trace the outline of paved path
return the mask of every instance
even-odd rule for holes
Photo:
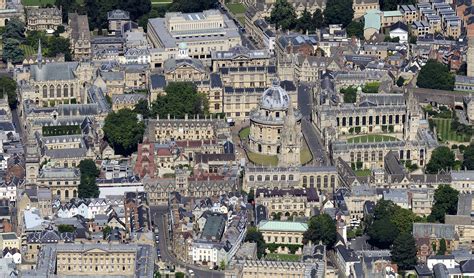
[[[312,164],[317,166],[321,166],[330,165],[329,159],[322,143],[322,141],[317,131],[311,122],[312,112],[312,106],[311,87],[301,83],[298,87],[298,100],[299,108],[303,116],[302,123],[302,132],[310,150],[312,154],[313,158]]]
[[[160,237],[159,247],[161,255],[161,259],[172,266],[179,266],[186,269],[189,276],[189,269],[193,269],[196,278],[219,278],[224,277],[224,273],[220,271],[215,271],[188,264],[185,263],[177,259],[171,250],[171,243],[169,240],[170,234],[170,230],[168,226],[168,206],[161,206],[152,208],[152,214],[154,218],[154,224],[158,227],[159,231],[159,239]]]

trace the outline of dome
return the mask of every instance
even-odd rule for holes
[[[183,50],[187,49],[188,48],[186,43],[185,42],[181,42],[180,44],[179,42],[178,49]]]
[[[262,108],[274,110],[285,110],[289,107],[290,98],[288,94],[280,85],[278,80],[274,80],[271,87],[264,91],[261,100],[260,104]]]

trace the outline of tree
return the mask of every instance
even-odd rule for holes
[[[204,94],[198,93],[196,87],[193,83],[185,82],[172,82],[165,89],[166,94],[158,96],[156,100],[153,102],[152,107],[151,117],[155,117],[158,115],[161,117],[167,117],[168,114],[177,118],[184,118],[185,114],[192,115],[204,115],[208,113],[208,105],[207,96]]]
[[[54,34],[54,36],[58,37],[61,34],[65,32],[65,27],[63,25],[59,25],[55,31]]]
[[[174,12],[181,12],[186,13],[197,12],[201,12],[204,10],[215,8],[217,5],[218,0],[202,0],[198,1],[180,0],[173,0],[168,10]]]
[[[130,14],[131,20],[136,20],[143,15],[148,13],[151,9],[152,8],[150,0],[124,0],[120,2],[120,8],[129,12]]]
[[[141,99],[143,100],[139,100],[139,101],[135,106],[133,111],[138,114],[141,114],[145,120],[146,119],[149,118],[150,114],[151,113],[148,105],[148,101],[145,99]]]
[[[226,264],[224,260],[223,259],[220,263],[220,268],[219,266],[220,270],[225,270],[226,266]]]
[[[444,238],[442,238],[439,243],[439,248],[437,252],[437,255],[445,255],[447,250],[446,241]]]
[[[415,222],[416,216],[411,210],[400,208],[402,207],[396,206],[395,212],[391,218],[390,218],[392,223],[393,222],[397,228],[398,232],[401,233],[408,233],[412,231],[413,223]]]
[[[5,26],[5,29],[3,33],[3,39],[9,38],[18,40],[20,43],[24,41],[25,37],[25,26],[23,22],[22,22],[17,18],[11,18],[13,19],[9,20]]]
[[[61,37],[53,36],[48,38],[47,44],[47,48],[48,50],[46,54],[47,57],[55,57],[59,54],[64,54],[65,56],[65,60],[68,61],[72,61],[72,56],[70,47],[70,43],[68,39]]]
[[[322,11],[320,9],[316,9],[312,16],[312,29],[310,30],[314,31],[314,30],[322,28],[324,25],[324,20]]]
[[[413,269],[416,264],[417,260],[416,253],[417,255],[415,240],[410,233],[403,233],[398,235],[394,242],[393,241],[393,246],[391,250],[391,257],[394,262],[403,270]]]
[[[80,183],[78,189],[78,194],[79,198],[95,198],[99,196],[99,190],[96,183],[96,178],[100,175],[100,171],[97,167],[94,161],[90,159],[86,159],[79,162],[80,175],[81,173],[80,179]]]
[[[450,186],[451,185],[439,185],[435,191],[434,198],[434,203],[432,207],[432,211],[428,218],[428,222],[439,222],[444,223],[445,216],[446,214],[453,215],[457,214],[457,208],[458,198],[459,192]]]
[[[381,249],[386,249],[390,247],[399,233],[397,228],[395,224],[387,219],[385,218],[383,219],[376,219],[373,223],[368,229],[367,233],[370,238],[369,243]]]
[[[300,18],[297,19],[297,23],[296,24],[297,28],[300,32],[304,33],[313,29],[312,15],[305,9],[300,17]]]
[[[112,232],[112,228],[110,226],[106,226],[102,231],[103,233],[103,238],[104,240],[108,238],[109,234]]]
[[[145,129],[145,125],[142,121],[138,121],[136,113],[129,109],[122,109],[117,112],[113,112],[107,115],[103,129],[106,139],[112,146],[116,153],[127,156],[137,150],[137,146],[142,140]]]
[[[10,61],[10,62],[14,64],[18,64],[22,62],[24,58],[24,53],[22,49],[20,47],[20,43],[17,39],[8,38],[4,40],[3,51],[3,60],[6,62]]]
[[[262,233],[258,231],[256,227],[250,227],[247,229],[247,233],[244,241],[247,242],[253,242],[257,244],[257,257],[260,259],[264,254],[265,256],[265,250],[266,248],[264,239]]]
[[[75,227],[71,225],[64,224],[60,224],[59,226],[58,224],[58,232],[63,233],[67,232],[72,233],[75,231]]]
[[[455,163],[455,158],[454,153],[448,148],[450,147],[443,146],[436,148],[432,153],[431,158],[429,162],[426,166],[426,172],[431,174],[435,174],[439,172],[440,170],[444,170],[449,169],[453,167]]]
[[[148,21],[150,18],[163,17],[164,17],[166,12],[167,12],[167,5],[161,5],[157,6],[153,6],[149,13],[142,15],[138,20],[138,24],[143,28],[146,33],[147,30]]]
[[[175,278],[185,278],[186,277],[185,273],[181,272],[176,272],[175,274]]]
[[[463,168],[465,168],[469,170],[474,170],[474,145],[470,144],[464,151],[463,156]]]
[[[14,80],[9,77],[5,76],[1,77],[0,78],[0,94],[2,94],[2,98],[4,93],[6,93],[8,97],[8,102],[11,109],[15,109],[17,105],[18,102],[16,88],[17,90],[17,84]]]
[[[398,87],[402,87],[404,85],[405,79],[401,76],[400,75],[396,82],[396,84]]]
[[[364,23],[359,21],[351,21],[346,28],[347,35],[350,37],[356,37],[360,39],[362,39],[364,36],[363,32],[364,28]]]
[[[296,19],[296,14],[294,9],[292,5],[286,0],[277,0],[269,18],[268,22],[275,24],[276,28],[286,30],[291,30],[295,27]]]
[[[448,67],[440,63],[435,60],[429,60],[421,69],[418,76],[417,81],[417,86],[423,88],[435,89],[446,90],[454,90],[454,85],[455,79],[454,75],[450,72]]]
[[[308,241],[312,241],[313,243],[317,243],[320,241],[324,244],[331,248],[333,247],[337,239],[337,235],[336,226],[334,220],[327,214],[323,214],[311,217],[308,224],[308,228],[306,232],[304,232],[303,237],[303,242],[305,245]]]
[[[62,19],[63,23],[67,23],[68,21],[68,14],[71,12],[76,12],[81,13],[85,11],[84,7],[80,4],[79,3],[81,2],[74,0],[55,0],[55,6],[62,9]]]
[[[345,103],[354,103],[356,102],[357,94],[357,90],[355,87],[351,86],[349,87],[340,89],[340,93],[341,93],[344,95],[343,99]]]
[[[354,11],[352,7],[352,0],[327,0],[326,7],[324,11],[324,19],[326,25],[333,24],[342,24],[344,28],[350,24],[352,20],[354,15]]]

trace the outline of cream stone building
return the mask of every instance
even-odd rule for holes
[[[320,204],[318,193],[314,187],[307,187],[309,188],[293,189],[284,189],[260,188],[256,190],[255,197],[255,201],[256,205],[262,205],[266,207],[268,216],[269,217],[279,214],[281,215],[282,219],[299,216],[300,217],[310,217],[313,208],[318,208]]]
[[[303,263],[299,262],[277,261],[253,260],[246,260],[242,261],[238,260],[240,261],[236,261],[237,267],[242,269],[240,273],[242,278],[256,278],[281,277],[306,278],[314,273],[318,273],[316,277],[325,277],[323,272],[321,270],[321,264],[318,265],[313,262],[307,262]]]
[[[136,104],[137,104],[142,100],[147,100],[147,99],[146,95],[142,94],[116,94],[112,96],[112,109],[113,111],[117,111],[121,109],[129,109],[133,110],[134,109]]]
[[[352,5],[354,12],[354,18],[358,18],[363,17],[366,12],[370,10],[379,10],[380,8],[379,2],[376,0],[355,0]]]
[[[225,51],[233,47],[241,44],[241,39],[236,25],[232,20],[218,10],[207,10],[200,13],[167,13],[164,18],[153,18],[148,21],[148,29],[147,36],[149,43],[156,49],[151,52],[151,63],[153,68],[162,66],[166,60],[175,56],[178,52],[178,45],[183,42],[187,44],[190,57],[200,59],[206,64],[210,64],[211,51]]]
[[[35,31],[56,30],[58,26],[62,25],[62,10],[55,7],[49,8],[37,8],[29,7],[31,8],[26,8],[26,12],[27,24],[26,23],[27,30]]]
[[[290,97],[284,89],[279,85],[279,81],[275,80],[271,87],[264,92],[260,101],[259,107],[251,112],[250,119],[249,150],[253,152],[268,155],[278,155],[281,160],[279,163],[283,166],[294,166],[300,164],[300,153],[302,145],[301,120],[302,116],[300,112],[295,110],[292,106],[293,105]]]
[[[37,183],[40,188],[49,188],[54,196],[59,198],[62,202],[66,202],[73,198],[78,198],[78,187],[80,183],[80,171],[76,168],[43,168],[40,172],[37,179]]]
[[[308,229],[308,225],[306,223],[294,222],[276,221],[272,221],[262,220],[258,225],[258,229],[262,234],[263,238],[267,244],[273,243],[276,244],[292,244],[303,245],[303,233]]]

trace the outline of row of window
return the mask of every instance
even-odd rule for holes
[[[350,116],[351,117],[342,117],[342,122],[338,116],[336,119],[337,125],[338,127],[342,125],[343,127],[348,126],[357,126],[361,125],[363,126],[367,125],[367,121],[369,126],[374,124],[374,117],[372,116],[368,116],[368,122],[367,120],[367,116],[361,116],[363,117],[358,116],[354,117]],[[375,125],[379,125],[380,124],[384,125],[387,124],[387,118],[388,120],[388,124],[399,124],[400,122],[400,115],[395,115],[395,117],[392,116],[394,115],[383,115],[382,117],[378,116],[375,116]],[[405,115],[401,115],[401,122],[405,124]]]
[[[71,85],[65,84],[62,88],[61,85],[53,86],[55,85],[50,85],[48,90],[48,86],[44,84],[42,88],[43,98],[48,98],[48,93],[49,91],[49,98],[57,98],[74,96],[74,86],[72,83]],[[38,84],[35,88],[35,93],[38,94],[40,93],[40,87]]]

